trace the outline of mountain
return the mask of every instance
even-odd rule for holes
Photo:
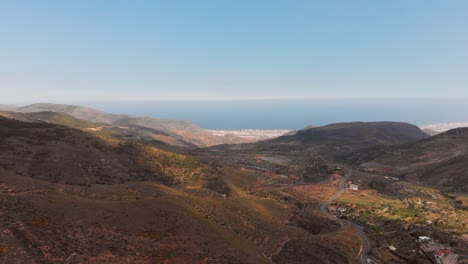
[[[392,122],[354,122],[350,123],[340,123],[332,124],[320,127],[312,127],[297,131],[295,135],[287,135],[261,142],[255,144],[259,147],[268,147],[277,149],[283,147],[301,147],[306,148],[309,146],[318,146],[364,148],[374,146],[403,144],[420,140],[428,137],[428,135],[420,130],[417,126],[406,123]]]
[[[119,139],[119,140],[142,141],[166,148],[184,150],[179,146],[188,147],[186,146],[195,147],[197,146],[186,141],[182,136],[149,128],[137,126],[131,126],[123,127],[100,123],[93,123],[93,122],[77,118],[63,112],[54,112],[50,111],[38,112],[24,112],[0,111],[0,116],[11,118],[24,122],[49,123],[63,125],[68,127],[80,129],[84,131],[90,132],[101,137]]]
[[[147,180],[167,184],[172,184],[181,181],[193,180],[195,176],[199,178],[206,174],[201,171],[209,171],[205,166],[192,158],[160,150],[152,147],[130,142],[114,140],[106,141],[91,134],[80,130],[54,124],[34,122],[23,122],[12,119],[0,117],[0,167],[20,175],[24,175],[51,182],[85,185],[94,183],[111,184],[132,181],[140,181]]]
[[[418,127],[407,123],[387,122],[354,122],[352,123],[341,123],[333,124],[321,127],[315,127],[306,129],[299,131],[293,136],[281,138],[278,139],[279,142],[298,144],[311,144],[342,145],[346,146],[349,145],[366,146],[373,145],[387,145],[407,143],[419,140],[428,137]]]
[[[302,213],[296,205],[302,202],[285,198],[289,191],[294,193],[307,191],[289,189],[276,193],[277,186],[271,184],[267,176],[232,167],[225,167],[215,162],[203,162],[194,157],[167,152],[147,145],[113,139],[105,140],[85,131],[51,123],[21,121],[0,116],[0,250],[0,262],[5,263],[237,263],[286,263],[302,263],[305,258],[314,263],[327,263],[330,258],[335,263],[354,263],[359,249],[359,244],[348,226],[342,232],[335,220],[320,216],[315,207],[321,200],[305,199]],[[334,191],[336,182],[330,182],[321,190],[325,193]],[[308,255],[310,250],[319,251],[312,258]],[[265,197],[269,188],[273,188],[271,197]]]
[[[239,143],[252,142],[252,139],[248,139],[232,136],[216,136],[188,121],[178,120],[161,119],[152,117],[144,117],[125,115],[111,114],[88,107],[59,104],[39,103],[21,107],[17,107],[6,105],[0,105],[0,110],[9,111],[13,111],[21,113],[48,112],[58,112],[65,113],[73,117],[95,123],[99,123],[104,130],[109,130],[109,133],[113,133],[128,134],[135,137],[145,137],[152,140],[159,141],[172,145],[187,147],[203,147],[221,144],[234,144]],[[53,119],[51,117],[50,122],[54,123]],[[92,128],[96,126],[90,124]]]
[[[415,181],[437,186],[446,191],[457,191],[468,192],[468,128],[457,128],[417,142],[396,147],[381,149],[371,154],[362,162],[361,166],[367,170],[370,171],[398,176],[410,181]]]
[[[14,105],[1,105],[0,103],[0,110],[7,111],[15,111],[18,107]]]
[[[9,111],[0,111],[0,116],[14,119],[25,122],[43,122],[57,124],[74,128],[81,129],[90,128],[94,128],[100,126],[100,125],[92,122],[81,119],[76,118],[72,116],[62,112],[50,112],[52,111],[24,113]]]
[[[63,112],[77,118],[87,120],[93,122],[99,122],[109,124],[119,119],[123,115],[118,115],[110,114],[94,109],[87,107],[61,104],[41,103],[38,103],[14,108],[1,106],[0,104],[0,110],[8,110],[18,112],[23,112],[27,113],[32,112],[45,112],[49,111],[58,112]]]

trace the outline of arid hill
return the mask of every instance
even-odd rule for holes
[[[468,128],[457,128],[435,136],[422,140],[418,142],[397,147],[378,149],[380,150],[368,151],[366,159],[361,160],[362,166],[368,170],[400,176],[411,181],[417,181],[437,186],[444,190],[451,191],[460,191],[464,192],[468,191]]]
[[[5,263],[224,263],[282,263],[285,258],[291,263],[308,263],[331,263],[354,263],[359,249],[357,235],[350,226],[341,226],[333,220],[320,216],[317,205],[336,190],[337,180],[324,182],[321,187],[308,185],[297,188],[284,187],[280,191],[268,175],[204,162],[192,157],[168,152],[149,146],[121,140],[104,140],[96,135],[72,128],[43,122],[26,122],[0,117],[0,243],[0,262]],[[313,258],[309,257],[309,249],[321,250]],[[305,249],[297,252],[297,248]]]
[[[181,180],[182,175],[201,176],[206,168],[193,158],[167,152],[136,143],[114,140],[105,141],[92,134],[80,130],[54,124],[33,122],[26,122],[0,117],[0,167],[18,174],[32,177],[52,182],[87,185],[94,183],[102,183],[106,184],[133,181],[149,180],[161,183],[170,184]]]
[[[351,123],[340,123],[332,124],[320,127],[308,127],[298,131],[294,134],[285,135],[280,137],[249,144],[225,146],[216,146],[212,149],[238,149],[261,151],[274,151],[287,152],[299,150],[306,150],[315,149],[315,152],[318,148],[327,149],[321,154],[331,157],[342,152],[351,152],[357,149],[380,146],[386,146],[403,144],[417,141],[430,136],[416,126],[408,123],[390,122],[353,122]]]
[[[25,122],[39,122],[56,124],[78,129],[95,128],[103,125],[102,124],[94,123],[93,122],[77,118],[63,112],[55,112],[51,111],[37,112],[26,113],[9,111],[0,111],[0,116],[8,118],[14,119]]]
[[[70,105],[43,103],[39,103],[20,107],[16,107],[9,105],[0,105],[0,110],[7,111],[12,111],[22,113],[49,112],[58,112],[65,113],[73,117],[94,123],[99,123],[105,130],[109,130],[109,133],[126,133],[140,138],[140,134],[168,144],[186,147],[203,147],[221,144],[234,144],[239,143],[252,142],[252,140],[247,140],[239,137],[231,136],[216,136],[188,121],[163,119],[151,117],[143,117],[119,114],[112,114],[87,107]]]
[[[407,123],[389,122],[355,122],[351,123],[342,123],[332,124],[320,127],[307,128],[299,131],[294,135],[285,136],[269,141],[273,143],[299,145],[318,145],[341,146],[351,146],[366,147],[376,145],[391,145],[412,142],[426,138],[428,135],[423,132],[416,126]]]

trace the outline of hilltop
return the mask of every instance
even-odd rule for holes
[[[386,146],[403,144],[417,141],[429,137],[429,135],[425,133],[419,128],[412,124],[396,122],[354,122],[350,123],[337,123],[319,127],[315,126],[309,126],[296,132],[286,134],[280,137],[248,144],[220,146],[214,146],[213,149],[249,149],[259,151],[278,151],[283,152],[312,150],[316,151],[320,148],[325,149],[323,155],[332,157],[338,153],[347,152],[351,152],[358,149],[381,146]]]
[[[299,145],[319,145],[342,146],[353,146],[366,147],[374,145],[387,145],[400,144],[417,141],[429,136],[423,132],[416,126],[407,123],[391,122],[353,122],[351,123],[340,123],[332,124],[320,127],[313,127],[300,130],[294,135],[290,135],[277,138],[269,141],[273,143]]]

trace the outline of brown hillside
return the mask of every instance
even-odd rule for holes
[[[384,149],[371,155],[369,159],[363,165],[366,169],[375,171],[388,172],[405,178],[409,180],[422,182],[437,186],[448,191],[468,191],[468,128],[457,128],[415,143],[397,147]]]
[[[143,145],[118,141],[105,141],[91,134],[76,129],[45,123],[29,123],[0,117],[0,167],[19,174],[33,177],[48,181],[75,184],[85,184],[98,183],[111,184],[129,181],[150,180],[167,184],[175,183],[184,177],[191,178],[203,177],[208,170],[199,162],[192,158],[170,153]]]

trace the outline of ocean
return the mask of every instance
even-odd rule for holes
[[[273,100],[197,101],[171,101],[117,102],[73,102],[77,104],[90,106],[108,112],[118,114],[127,114],[162,118],[187,120],[207,129],[229,129],[233,130],[246,129],[299,129],[309,125],[322,125],[339,122],[364,121],[399,121],[422,125],[437,123],[468,122],[468,100],[464,99],[319,99],[314,100]]]

